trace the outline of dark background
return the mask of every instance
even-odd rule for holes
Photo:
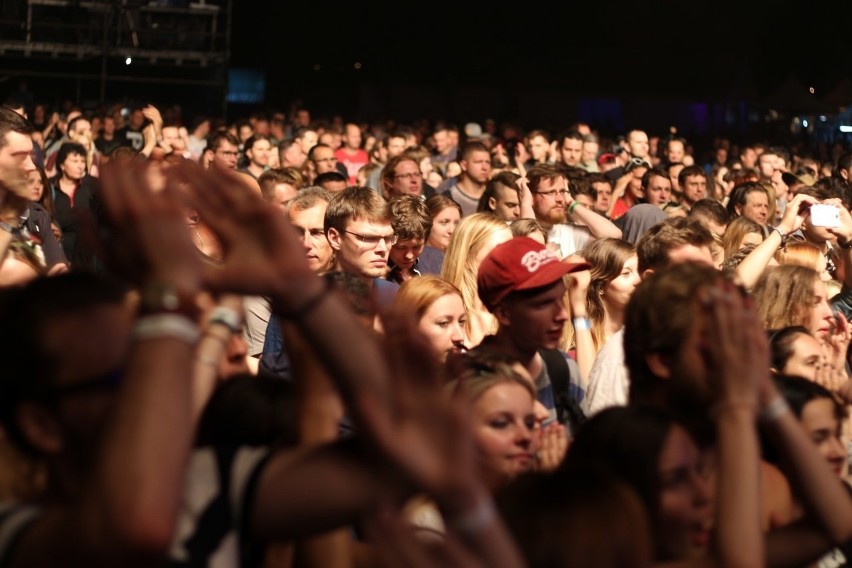
[[[288,109],[302,102],[318,117],[337,115],[368,121],[391,117],[407,123],[422,117],[463,122],[490,118],[519,121],[524,126],[558,127],[582,119],[604,130],[619,131],[628,125],[660,130],[671,124],[699,133],[724,131],[743,132],[767,120],[768,109],[776,109],[785,119],[799,113],[814,115],[836,111],[846,99],[826,104],[822,98],[850,78],[852,4],[844,2],[711,2],[667,0],[643,3],[596,0],[553,2],[406,2],[370,1],[341,3],[315,0],[291,2],[233,0],[230,67],[264,70],[267,84],[264,105],[224,105],[221,85],[226,68],[169,67],[161,63],[109,61],[110,76],[129,76],[128,81],[108,83],[107,100],[144,100],[159,104],[180,103],[188,116],[200,113],[236,118],[257,110]],[[14,61],[0,54],[0,96],[14,91],[23,77],[35,99],[57,105],[64,99],[78,100],[91,109],[99,103],[99,82],[79,79],[87,62],[61,62],[67,76],[56,80],[32,75],[32,70],[53,69],[54,62],[43,59]],[[165,79],[155,83],[132,82],[154,74]],[[13,5],[16,0],[2,0],[7,22]]]

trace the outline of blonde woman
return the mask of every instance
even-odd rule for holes
[[[724,252],[724,259],[726,260],[732,256],[745,246],[750,244],[757,245],[763,242],[764,238],[763,230],[759,224],[752,220],[746,217],[737,217],[729,223],[722,239],[722,245]]]
[[[819,342],[822,348],[821,365],[827,366],[831,371],[830,383],[838,387],[849,379],[846,372],[846,355],[850,341],[850,327],[845,317],[833,311],[828,301],[828,296],[825,285],[817,271],[802,266],[782,265],[767,270],[758,282],[753,292],[758,314],[767,330],[777,330],[792,326],[802,326]]]
[[[452,236],[442,266],[441,276],[461,291],[465,309],[468,315],[465,330],[470,347],[478,345],[485,336],[496,331],[497,322],[493,315],[482,305],[477,293],[477,276],[480,263],[494,247],[513,238],[512,232],[504,221],[489,213],[476,213],[465,218],[461,221]]]

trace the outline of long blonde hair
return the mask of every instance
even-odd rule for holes
[[[506,223],[491,213],[477,213],[462,219],[452,236],[442,264],[441,277],[455,286],[460,290],[466,311],[470,314],[475,312],[491,322],[490,332],[496,331],[497,320],[481,306],[477,292],[478,256],[490,236],[500,230],[508,230]],[[469,317],[466,326],[466,331],[470,336],[473,317]]]
[[[813,308],[814,286],[819,280],[819,273],[809,268],[792,265],[781,265],[769,269],[762,275],[753,292],[758,314],[767,330],[775,330],[796,325],[807,326],[809,313]]]
[[[725,261],[739,251],[742,245],[743,240],[747,234],[754,233],[759,234],[762,238],[764,235],[763,231],[759,224],[748,218],[744,217],[738,217],[729,223],[722,238]]]

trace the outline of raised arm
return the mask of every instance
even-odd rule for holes
[[[589,230],[592,237],[597,238],[610,238],[621,239],[622,235],[622,231],[616,226],[610,220],[603,216],[575,201],[573,197],[569,195],[566,198],[566,206],[569,217],[573,222],[585,225]]]
[[[146,564],[165,555],[176,529],[178,511],[184,488],[185,468],[193,439],[192,392],[192,355],[199,332],[194,319],[168,312],[165,303],[159,312],[154,301],[136,322],[122,382],[92,477],[88,479],[80,499],[67,507],[50,510],[21,537],[12,565],[18,566],[82,565],[107,566]],[[142,170],[105,172],[103,196],[109,218],[116,231],[108,246],[125,258],[124,266],[133,266],[136,281],[151,291],[168,290],[189,311],[201,280],[200,261],[184,225],[182,209],[171,190],[156,194],[147,190]]]
[[[735,271],[735,276],[743,286],[750,290],[754,287],[778,249],[782,246],[784,239],[794,232],[801,228],[807,208],[814,203],[816,203],[816,199],[808,195],[800,194],[789,203],[782,219],[777,228],[772,229],[769,234],[739,265]]]

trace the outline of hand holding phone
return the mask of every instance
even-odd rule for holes
[[[824,204],[815,204],[810,207],[811,220],[811,224],[816,227],[835,228],[840,227],[840,211],[836,206]]]

